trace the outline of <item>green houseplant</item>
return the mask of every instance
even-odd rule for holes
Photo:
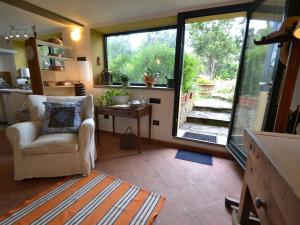
[[[128,86],[129,82],[129,77],[126,75],[121,75],[120,77],[122,82],[122,86]]]
[[[127,104],[129,99],[129,95],[127,91],[122,88],[123,89],[118,89],[110,88],[102,95],[97,97],[95,100],[95,104],[98,105],[103,106],[107,105],[120,104]]]

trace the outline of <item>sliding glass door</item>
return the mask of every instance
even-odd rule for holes
[[[175,63],[175,96],[174,109],[173,136],[181,138],[207,142],[223,145],[227,144],[227,137],[229,129],[232,107],[232,103],[238,71],[240,58],[246,25],[247,19],[246,15],[248,9],[252,7],[253,3],[246,3],[237,5],[227,6],[182,13],[178,15],[177,35]]]
[[[273,89],[274,81],[278,75],[279,51],[278,45],[255,45],[253,40],[259,40],[264,36],[279,29],[285,12],[286,0],[266,0],[259,5],[248,14],[248,23],[244,43],[244,49],[241,58],[233,111],[227,146],[239,163],[244,167],[247,156],[247,152],[244,147],[242,138],[244,129],[249,128],[258,131],[265,130],[266,122],[271,123],[275,121],[266,120],[269,114],[276,110],[270,103],[270,99]]]

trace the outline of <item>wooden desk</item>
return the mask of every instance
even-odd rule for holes
[[[98,145],[99,143],[99,121],[98,116],[99,114],[112,116],[112,122],[113,134],[115,134],[115,116],[119,117],[136,118],[137,122],[137,127],[138,147],[139,153],[141,153],[141,148],[140,127],[140,121],[142,117],[149,115],[149,132],[148,136],[149,142],[151,139],[151,131],[152,111],[152,106],[150,105],[146,105],[135,108],[123,108],[111,106],[96,106],[95,108],[95,112],[96,128],[98,135]]]
[[[261,132],[255,133],[249,130],[245,130],[244,137],[244,143],[249,152],[248,157],[241,197],[241,201],[238,214],[238,224],[245,225],[251,224],[248,219],[250,210],[254,207],[257,214],[262,225],[300,225],[300,136],[294,135]]]

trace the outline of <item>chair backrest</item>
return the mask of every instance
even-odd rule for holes
[[[94,108],[93,99],[92,95],[82,96],[55,96],[33,95],[28,95],[28,106],[30,113],[30,119],[33,121],[37,120],[41,120],[44,116],[45,112],[45,105],[42,103],[47,101],[56,102],[75,102],[82,101],[82,105],[81,116],[83,119],[92,118],[94,117]]]

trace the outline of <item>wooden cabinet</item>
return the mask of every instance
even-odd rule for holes
[[[63,70],[56,70],[50,69],[57,64],[54,63],[58,61],[63,69],[63,62],[66,60],[74,60],[73,55],[73,49],[69,47],[55,44],[48,42],[38,40],[35,38],[30,38],[25,41],[26,53],[29,69],[30,69],[31,83],[33,94],[46,95],[74,95],[74,86],[49,86],[45,85],[46,82],[50,82],[55,83],[61,81],[65,81],[65,75]],[[50,51],[42,53],[40,48],[45,47]],[[55,55],[55,51],[53,54],[54,49],[58,49],[60,54]],[[47,68],[45,65],[48,60],[49,64]]]
[[[300,142],[300,136],[284,134],[260,132],[255,133],[247,129],[244,134],[244,143],[249,152],[249,156],[247,160],[238,218],[240,224],[244,225],[251,224],[248,219],[252,206],[253,205],[262,225],[296,225],[300,224]]]

